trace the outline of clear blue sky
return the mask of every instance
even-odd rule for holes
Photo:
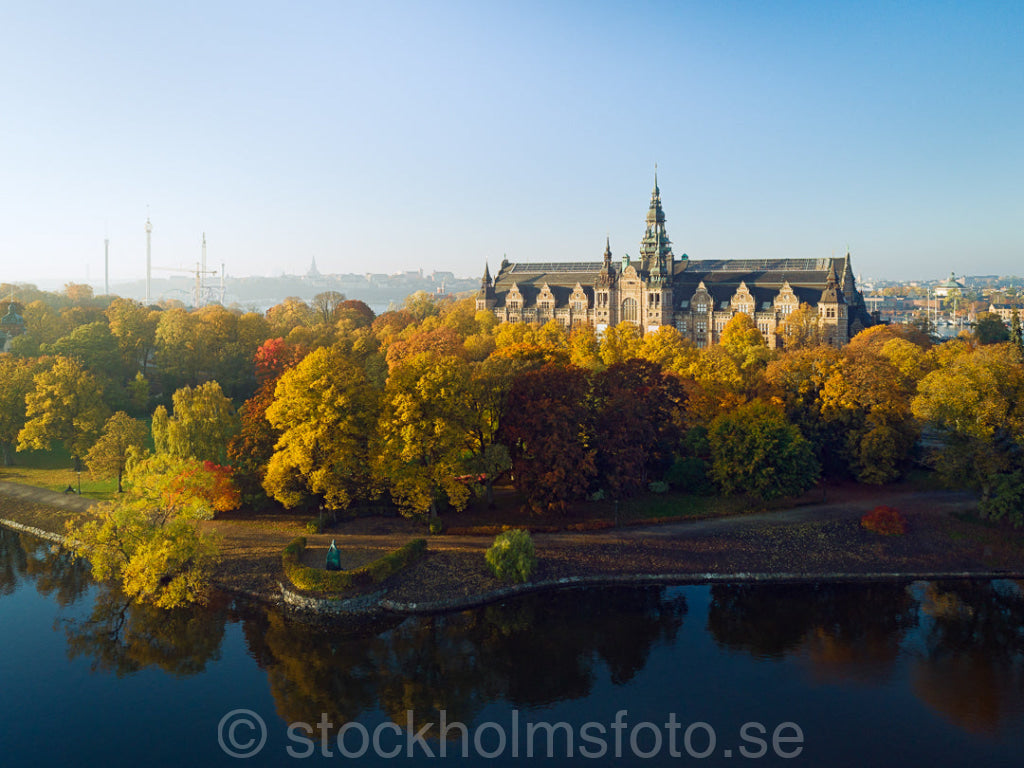
[[[321,272],[385,272],[421,268],[477,276],[486,260],[599,260],[608,234],[616,257],[638,250],[656,162],[674,251],[695,258],[820,257],[850,249],[859,274],[904,279],[1024,271],[1024,2],[709,2],[633,3],[557,2],[217,2],[178,0],[164,3],[7,2],[0,9],[0,281],[103,280],[103,236],[110,236],[112,279],[143,276],[147,206],[153,222],[153,263],[184,267],[199,259],[201,233],[207,232],[210,260],[234,275],[304,273],[314,255]]]

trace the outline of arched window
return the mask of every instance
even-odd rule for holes
[[[622,314],[621,320],[632,322],[637,322],[638,318],[638,309],[636,300],[631,298],[627,298],[622,302],[622,306],[621,310]]]

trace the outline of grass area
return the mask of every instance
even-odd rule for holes
[[[622,521],[650,519],[683,519],[695,517],[711,517],[735,514],[751,510],[751,501],[741,496],[719,496],[690,494],[678,492],[671,492],[663,494],[649,493],[639,497],[621,501],[619,507],[619,516]],[[614,515],[614,507],[609,516],[605,510],[601,517],[610,517]],[[605,507],[614,505],[605,502]]]
[[[95,479],[85,467],[81,473],[73,472],[71,458],[61,446],[48,451],[30,451],[17,453],[15,457],[17,464],[11,467],[0,467],[0,480],[18,483],[60,492],[65,491],[69,486],[77,491],[80,479],[82,496],[98,500],[109,500],[116,496],[116,478],[106,479]]]

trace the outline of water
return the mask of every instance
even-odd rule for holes
[[[245,765],[430,763],[442,749],[435,737],[443,716],[449,728],[446,759],[458,759],[464,746],[472,764],[592,764],[614,758],[617,738],[623,762],[635,764],[770,765],[1019,765],[1024,736],[1024,598],[1019,584],[1008,581],[595,589],[547,593],[452,615],[316,628],[267,608],[238,606],[222,596],[205,609],[168,613],[125,604],[114,591],[91,583],[85,569],[31,536],[0,530],[0,765],[239,765],[225,750],[245,754],[263,746]],[[404,733],[411,719],[413,733],[433,722],[422,743]],[[547,729],[554,727],[549,760]],[[532,739],[537,758],[525,756]],[[341,749],[336,736],[347,722]]]

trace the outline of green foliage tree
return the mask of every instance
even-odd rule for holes
[[[127,467],[129,457],[134,453],[140,453],[144,447],[148,431],[146,426],[142,421],[132,418],[122,411],[118,411],[107,420],[100,437],[89,450],[85,458],[86,463],[92,473],[102,477],[116,476],[118,485],[118,494],[123,492],[123,474]]]
[[[276,386],[274,402],[266,408],[266,419],[280,434],[263,480],[263,486],[268,494],[290,508],[317,494],[328,509],[345,509],[357,498],[366,498],[373,495],[374,488],[370,471],[370,441],[374,435],[380,406],[380,392],[368,379],[366,372],[338,349],[324,347],[315,350],[282,375]]]
[[[709,431],[709,437],[713,459],[712,474],[725,493],[743,492],[763,500],[769,500],[777,497],[798,495],[813,486],[818,478],[820,470],[810,445],[802,436],[798,428],[788,422],[780,409],[759,401],[753,401],[715,419]]]
[[[122,377],[121,357],[116,338],[111,333],[106,323],[102,320],[75,327],[71,332],[52,343],[41,345],[41,351],[45,354],[68,357],[75,359],[92,372],[112,381],[119,381]]]
[[[998,314],[985,312],[979,315],[973,327],[974,337],[978,344],[984,345],[1004,342],[1010,340],[1010,332],[1006,325]]]
[[[83,523],[69,523],[67,534],[70,547],[76,556],[88,559],[95,577],[102,581],[117,581],[127,597],[166,609],[205,600],[212,568],[219,556],[215,539],[198,528],[195,522],[212,518],[215,512],[234,508],[239,500],[224,469],[200,462],[158,455],[130,460],[126,478],[127,492],[120,500],[93,506],[93,517]]]
[[[99,434],[109,412],[103,402],[103,390],[97,379],[75,360],[64,357],[56,357],[50,368],[34,375],[34,389],[26,397],[26,421],[18,436],[18,450],[49,449],[54,440],[61,441],[77,466]]]
[[[195,387],[184,387],[175,392],[172,398],[173,415],[168,416],[161,405],[153,417],[154,444],[159,452],[166,452],[175,457],[183,459],[189,458],[212,461],[222,464],[226,461],[228,444],[239,428],[238,416],[232,403],[222,392],[218,382],[210,381]]]
[[[799,428],[801,432],[811,443],[824,472],[829,475],[846,474],[847,463],[842,446],[844,442],[842,424],[837,421],[824,419],[821,412],[823,390],[840,359],[840,351],[830,346],[789,348],[767,366],[765,376],[768,398],[782,403],[788,420]]]
[[[537,562],[534,543],[528,531],[523,529],[512,529],[497,535],[492,545],[485,554],[485,559],[495,576],[500,579],[510,579],[518,583],[523,583],[529,580],[536,568]]]

